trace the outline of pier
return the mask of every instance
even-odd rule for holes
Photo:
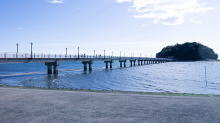
[[[81,62],[83,67],[82,67],[85,72],[88,71],[92,72],[92,65],[96,63],[98,61],[103,61],[104,64],[106,69],[112,69],[113,67],[113,62],[118,63],[120,64],[120,68],[124,68],[127,67],[126,64],[128,60],[130,63],[130,67],[140,66],[152,64],[157,64],[161,63],[170,62],[174,60],[172,59],[158,58],[138,57],[131,57],[113,56],[109,56],[103,55],[105,56],[101,56],[93,55],[95,56],[83,55],[70,55],[64,54],[66,55],[50,54],[32,54],[34,53],[28,54],[17,54],[19,53],[14,54],[4,53],[5,54],[0,54],[0,63],[34,63],[38,62],[45,63],[45,66],[47,66],[47,74],[49,75],[53,75],[51,74],[57,75],[59,70],[58,68],[60,63],[65,62]]]

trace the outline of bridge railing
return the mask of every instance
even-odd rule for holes
[[[140,57],[136,57],[120,56],[110,56],[94,55],[96,56],[92,55],[81,54],[78,56],[79,55],[67,54],[69,55],[61,54],[51,54],[37,53],[33,53],[32,55],[29,53],[12,53],[8,52],[2,53],[0,51],[0,59],[6,60],[9,59],[30,59],[28,58],[35,59],[43,59],[52,58],[57,59],[55,58],[60,59],[69,59],[74,58],[78,59],[76,58],[85,59],[83,58],[88,59],[88,58],[105,59],[136,59],[134,60],[141,59],[156,60],[160,60],[173,61],[173,59],[161,58],[154,58]]]
[[[67,54],[69,55],[61,54],[51,54],[37,53],[33,53],[32,55],[29,53],[14,53],[7,52],[3,53],[0,53],[0,58],[3,59],[18,58],[18,59],[21,58],[82,58],[80,59],[85,58],[104,58],[102,59],[107,58],[105,59],[112,58],[121,58],[119,57],[121,56],[110,56],[94,55],[96,56],[92,55],[81,54],[78,56],[79,55]],[[127,57],[121,57],[122,58],[129,58]]]

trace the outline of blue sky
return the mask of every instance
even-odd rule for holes
[[[65,48],[68,48],[68,53],[77,54],[77,47],[80,46],[81,52],[88,54],[93,54],[93,50],[100,54],[101,54],[105,48],[108,55],[113,51],[115,55],[119,55],[120,51],[125,52],[127,56],[133,53],[137,56],[140,56],[140,52],[144,56],[153,56],[165,46],[188,41],[192,42],[193,41],[200,42],[214,49],[219,55],[220,51],[220,14],[220,1],[218,0],[0,0],[0,52],[16,52],[16,43],[19,43],[19,51],[25,53],[30,51],[30,42],[34,42],[34,53],[65,53]]]

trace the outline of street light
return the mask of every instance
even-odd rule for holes
[[[67,57],[67,51],[68,49],[66,47],[66,53],[65,57]]]
[[[114,53],[112,50],[112,58],[114,54]]]
[[[105,58],[105,49],[104,51],[104,60]]]
[[[94,49],[94,56],[95,58],[96,51]]]
[[[31,60],[33,57],[33,43],[31,41]]]
[[[17,45],[16,57],[17,59],[18,57],[18,50],[19,44],[17,42],[16,47]]]
[[[80,47],[78,47],[78,48],[78,60],[80,57],[79,53]]]

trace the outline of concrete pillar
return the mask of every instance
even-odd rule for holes
[[[87,63],[83,63],[84,67],[84,71],[87,71]]]
[[[120,68],[122,68],[122,61],[118,61],[120,62]]]
[[[112,61],[108,62],[110,63],[110,69],[112,69]]]
[[[92,63],[90,61],[89,66],[89,71],[92,71]]]
[[[57,75],[58,74],[58,70],[57,65],[53,65],[53,72],[54,70],[53,74]]]
[[[47,71],[48,75],[51,75],[52,73],[52,66],[53,65],[49,64],[47,66]]]
[[[138,60],[138,65],[140,65],[140,60]]]
[[[136,65],[136,60],[133,61],[134,65],[135,67]]]
[[[58,65],[57,61],[53,62],[45,62],[45,64],[47,67],[47,71],[48,75],[55,74],[55,75],[58,74]]]
[[[108,69],[108,62],[104,62],[106,63],[106,69]]]
[[[134,61],[130,60],[130,65],[132,68],[133,64],[132,62]]]
[[[143,60],[141,60],[141,65],[143,65]]]
[[[126,61],[124,61],[124,67],[126,67]]]

